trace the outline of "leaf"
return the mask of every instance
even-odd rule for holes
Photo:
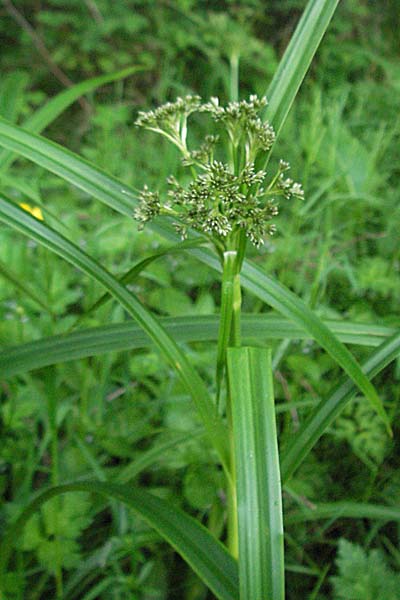
[[[0,196],[0,220],[46,247],[94,279],[115,297],[153,341],[179,376],[185,388],[192,398],[196,406],[213,443],[220,456],[223,465],[228,466],[226,439],[226,429],[217,413],[213,402],[203,381],[185,355],[153,315],[103,267],[70,241],[5,198]]]
[[[145,451],[137,458],[132,462],[121,469],[116,479],[117,483],[126,483],[139,475],[144,470],[161,459],[164,458],[167,451],[179,445],[204,437],[204,430],[191,430],[190,432],[178,433],[168,440],[156,443],[153,447]]]
[[[241,600],[284,599],[284,563],[282,502],[274,400],[272,380],[271,350],[261,348],[243,347],[241,348],[227,348],[228,374],[232,413],[237,497],[237,508],[239,535],[239,566],[240,596]]]
[[[343,502],[327,503],[318,503],[311,508],[303,507],[301,511],[286,516],[285,523],[291,524],[322,519],[339,519],[343,518],[380,520],[386,522],[394,521],[395,522],[400,522],[400,508],[375,504],[344,501]]]
[[[344,377],[327,399],[320,402],[312,412],[307,420],[292,439],[282,455],[281,466],[282,480],[287,480],[303,461],[312,448],[338,415],[357,392],[354,382]],[[374,377],[400,354],[400,332],[397,332],[374,351],[363,365],[363,372],[370,378]]]
[[[242,275],[242,281],[246,283],[247,290],[254,292],[259,297],[288,318],[302,327],[328,352],[354,382],[369,401],[386,426],[388,431],[391,432],[390,423],[382,404],[375,389],[367,377],[362,371],[358,363],[349,351],[333,334],[310,308],[297,296],[277,281],[267,276],[261,268],[253,264],[246,262]]]
[[[13,347],[5,348],[0,354],[0,376],[7,377],[20,373],[69,360],[73,360],[115,351],[122,351],[148,347],[151,342],[146,334],[133,322],[119,323],[75,331],[71,333],[53,336]],[[277,339],[306,339],[310,337],[305,330],[286,319],[267,314],[242,314],[242,335],[245,343]],[[158,319],[168,333],[177,341],[183,342],[216,340],[218,336],[219,319],[217,315],[202,316],[166,317]],[[325,321],[325,325],[344,342],[373,346],[378,345],[396,331],[391,328],[337,321]]]
[[[384,554],[378,549],[371,550],[367,553],[363,548],[344,539],[340,539],[338,557],[336,561],[339,568],[339,575],[330,579],[333,584],[335,600],[366,600],[367,598],[377,600],[400,600],[400,574],[395,572],[387,565]]]
[[[73,184],[87,193],[97,198],[112,208],[125,215],[132,216],[135,203],[135,193],[117,179],[105,173],[90,163],[59,145],[49,141],[44,138],[32,134],[0,118],[0,145],[25,157]]]
[[[28,131],[35,133],[40,133],[50,124],[67,108],[82,96],[105,84],[125,78],[135,73],[147,69],[142,65],[135,65],[119,71],[86,80],[63,91],[51,99],[24,122],[23,127]],[[3,150],[0,156],[0,172],[4,172],[13,162],[15,155],[11,152]],[[9,120],[13,120],[10,115],[4,114],[0,111],[1,115]]]
[[[82,481],[50,488],[38,497],[26,508],[18,519],[9,529],[0,546],[0,574],[4,577],[13,542],[21,532],[26,523],[44,502],[55,496],[69,492],[78,491],[95,493],[110,499],[120,501],[133,509],[175,549],[197,574],[217,598],[221,600],[238,600],[238,579],[236,562],[229,554],[222,544],[212,536],[204,526],[172,504],[162,499],[137,488],[107,483],[87,481]]]
[[[337,7],[339,0],[309,0],[300,20],[270,84],[266,93],[269,103],[266,109],[266,118],[270,121],[278,135],[284,123],[302,82],[306,74],[323,36]]]
[[[234,289],[234,280],[236,272],[237,256],[237,252],[231,251],[226,251],[223,256],[223,272],[221,288],[221,300],[220,317],[218,337],[216,370],[217,404],[219,404],[219,400],[221,388],[225,367],[227,350],[231,334],[232,321],[233,317]]]
[[[185,240],[173,246],[159,250],[150,256],[142,260],[137,263],[119,279],[119,283],[126,286],[136,280],[136,279],[145,268],[150,265],[156,260],[167,255],[181,252],[190,248],[197,247],[200,245],[205,243],[205,240],[200,239],[198,240]],[[93,312],[102,306],[111,298],[110,294],[106,293],[95,302],[85,313],[82,318],[86,317],[89,313]]]

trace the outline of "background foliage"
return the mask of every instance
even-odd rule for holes
[[[180,168],[176,152],[157,138],[132,126],[138,112],[189,92],[228,99],[230,64],[239,55],[241,94],[263,94],[305,4],[302,0],[238,0],[234,2],[69,0],[4,2],[0,7],[1,57],[0,115],[19,123],[66,85],[134,64],[144,64],[145,70],[88,95],[65,112],[44,133],[133,185],[161,187],[166,175]],[[399,270],[398,221],[400,78],[396,32],[399,24],[397,0],[351,0],[341,3],[282,133],[280,154],[290,159],[294,179],[303,182],[306,198],[281,212],[278,235],[253,259],[306,300],[321,316],[398,327]],[[0,524],[14,516],[42,486],[87,476],[124,481],[138,479],[142,485],[188,510],[216,530],[222,527],[223,481],[213,453],[205,448],[197,422],[185,393],[156,351],[111,353],[37,370],[1,381]],[[52,499],[28,524],[21,539],[15,541],[16,559],[7,577],[9,599],[65,598],[140,599],[201,598],[204,592],[178,556],[138,518],[117,502],[110,506],[86,493]],[[352,501],[400,504],[398,405],[400,366],[396,361],[374,380],[394,424],[393,441],[363,399],[355,398],[285,489],[285,513],[317,502]],[[399,598],[399,533],[396,526],[375,520],[335,518],[325,521],[294,523],[286,528],[287,598],[335,599]],[[84,312],[102,295],[99,287],[43,249],[3,227],[0,231],[0,344],[5,347],[74,329],[123,321],[129,317],[112,302],[85,317]],[[18,160],[13,166],[12,185],[5,175],[2,183],[15,200],[41,207],[45,221],[70,236],[118,276],[164,243],[147,230],[138,235],[136,226],[26,161]],[[281,450],[320,397],[325,396],[340,374],[329,357],[309,341],[274,342],[275,392],[279,413],[279,439]],[[214,273],[181,252],[152,263],[132,286],[158,315],[212,314],[217,311],[218,281]],[[209,344],[196,343],[185,347],[211,382],[213,353]],[[245,294],[244,307],[247,312],[267,312],[263,303]],[[361,361],[369,350],[351,347]]]

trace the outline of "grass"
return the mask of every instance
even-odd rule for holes
[[[122,105],[118,114],[103,104],[79,146],[84,155],[115,174],[115,180],[79,161],[72,155],[2,124],[3,143],[80,188],[79,192],[27,161],[17,161],[3,181],[2,218],[35,240],[34,244],[7,228],[1,229],[3,277],[0,283],[5,319],[0,334],[5,349],[0,358],[0,371],[4,380],[2,413],[5,508],[1,515],[9,525],[46,485],[77,481],[48,493],[72,491],[46,507],[47,491],[31,506],[35,514],[20,537],[9,528],[10,567],[2,582],[7,597],[108,597],[111,588],[115,597],[206,597],[206,591],[161,539],[167,539],[218,598],[237,597],[236,564],[214,540],[226,538],[226,482],[218,465],[222,461],[230,477],[223,422],[214,418],[208,395],[215,392],[214,366],[218,320],[219,261],[203,248],[187,248],[172,255],[165,251],[175,238],[172,230],[160,223],[153,232],[136,233],[134,222],[89,199],[88,193],[130,218],[137,189],[145,182],[154,183],[178,169],[176,152],[163,147],[163,161],[158,161],[159,143],[128,125],[129,114]],[[260,253],[252,249],[242,274],[243,296],[242,336],[245,344],[272,346],[279,443],[284,484],[287,597],[331,598],[335,534],[361,544],[382,547],[392,567],[398,566],[393,530],[384,523],[398,518],[388,504],[399,490],[395,475],[396,441],[387,435],[381,418],[361,399],[362,409],[349,412],[358,384],[379,408],[368,380],[373,379],[390,421],[395,424],[397,395],[395,366],[399,350],[396,287],[397,251],[393,244],[396,174],[390,156],[397,141],[397,123],[388,132],[380,115],[345,85],[325,91],[319,64],[289,115],[278,142],[293,164],[294,175],[305,183],[306,201],[294,203],[279,219],[279,235]],[[127,504],[137,511],[153,500],[158,505],[148,521],[157,534],[123,506]],[[22,200],[43,208],[44,223],[40,224],[16,206]],[[37,243],[43,243],[95,278],[83,277]],[[241,595],[255,598],[264,581],[250,578]],[[91,311],[103,293],[102,284],[122,303],[108,302]],[[139,265],[127,291],[118,282],[135,264]],[[72,489],[104,493],[111,498],[108,504],[94,495],[74,496]],[[127,319],[127,312],[139,318],[154,343]],[[218,453],[205,443],[203,425],[219,432],[211,435]],[[250,535],[248,554],[255,565],[261,558]],[[384,105],[384,97],[370,80],[368,92]],[[188,390],[196,400],[202,419],[195,415],[188,401]],[[364,379],[354,359],[339,341],[345,342],[369,379]],[[127,152],[138,159],[138,173],[126,159]],[[297,65],[288,89],[297,90]],[[182,537],[190,526],[194,528],[185,548]],[[178,530],[171,519],[159,525],[166,515],[177,516]],[[355,384],[342,372],[335,360],[355,379]],[[244,553],[238,572],[246,573]],[[280,110],[272,113],[286,115],[290,102]],[[196,520],[172,509],[177,505]],[[318,528],[307,524],[310,518],[318,519]],[[169,356],[170,366],[161,358],[160,351]],[[223,357],[228,335],[219,350]],[[149,313],[169,316],[160,320]],[[156,248],[160,258],[150,259]]]

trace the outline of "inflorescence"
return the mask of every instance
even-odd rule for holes
[[[218,99],[213,97],[208,103],[202,104],[199,96],[187,96],[148,112],[140,112],[136,124],[161,134],[177,146],[183,155],[182,164],[191,168],[192,179],[188,185],[182,186],[174,176],[169,177],[167,198],[162,202],[159,192],[151,192],[146,185],[140,194],[140,203],[134,215],[142,228],[146,222],[159,215],[169,215],[175,219],[174,226],[183,239],[187,236],[188,229],[193,229],[209,235],[225,243],[229,235],[242,230],[254,245],[260,246],[267,235],[272,235],[277,227],[270,221],[279,213],[275,197],[282,196],[286,199],[294,197],[303,198],[303,191],[300,184],[285,176],[290,164],[280,160],[278,170],[267,185],[266,180],[267,173],[263,170],[256,170],[255,162],[258,155],[271,149],[275,140],[275,132],[270,124],[261,120],[259,113],[267,104],[266,99],[252,95],[249,99],[230,103],[225,107],[220,106]],[[216,160],[215,154],[221,135],[207,135],[198,149],[189,151],[187,144],[187,118],[194,112],[208,113],[228,137],[230,150],[227,162]]]

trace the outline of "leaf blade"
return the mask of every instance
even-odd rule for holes
[[[25,120],[23,127],[28,131],[35,133],[40,133],[60,115],[67,108],[82,96],[94,90],[102,85],[123,79],[137,72],[145,69],[146,67],[142,65],[135,65],[119,71],[86,80],[71,87],[64,90],[52,98],[32,115]],[[3,150],[0,154],[0,172],[5,172],[12,163],[15,157],[12,151]]]
[[[271,351],[263,348],[249,347],[227,348],[228,372],[233,428],[233,441],[235,449],[235,463],[238,512],[239,546],[239,575],[241,600],[258,600],[262,598],[270,598],[276,600],[284,600],[284,565],[282,499],[280,482],[279,463],[272,378]]]
[[[203,381],[186,356],[157,320],[142,304],[103,267],[69,240],[4,197],[0,195],[0,220],[46,247],[97,281],[114,296],[152,340],[159,349],[180,378],[185,388],[192,398],[197,408],[211,439],[220,455],[222,464],[228,465],[225,427],[217,413],[213,402]]]
[[[270,121],[278,136],[282,127],[324,34],[337,7],[339,0],[309,0],[300,20],[270,84],[266,93],[269,103],[265,112],[266,118]]]
[[[142,490],[116,484],[87,481],[74,483],[54,487],[44,492],[28,506],[3,539],[0,556],[0,572],[3,574],[7,564],[13,539],[19,534],[27,521],[42,504],[51,498],[60,494],[76,491],[95,493],[111,499],[119,501],[131,507],[173,547],[184,559],[217,597],[221,600],[238,600],[238,588],[237,567],[234,560],[220,542],[213,538],[204,526],[175,506],[162,499]]]
[[[4,348],[0,353],[0,376],[5,377],[70,360],[76,360],[109,352],[122,351],[148,347],[149,339],[134,322],[124,322],[122,323],[84,329],[70,333],[52,336],[16,346]],[[264,344],[266,340],[285,339],[309,339],[309,335],[303,329],[286,319],[267,314],[255,315],[243,314],[242,319],[242,332],[244,343],[249,344],[259,340]],[[163,326],[174,339],[181,342],[196,342],[216,340],[218,336],[219,318],[215,315],[203,316],[165,317],[159,319]],[[394,328],[372,326],[331,320],[324,322],[341,341],[370,346],[378,346],[381,342],[395,333]]]
[[[285,482],[300,465],[315,444],[345,406],[357,392],[357,388],[351,380],[344,377],[328,397],[317,405],[307,420],[301,427],[282,455],[281,466],[282,478]],[[400,332],[397,332],[377,348],[363,365],[363,370],[369,377],[373,377],[400,355]]]
[[[260,267],[247,262],[243,271],[242,281],[247,283],[247,289],[252,291],[271,306],[309,332],[314,339],[328,352],[354,382],[370,402],[374,409],[384,422],[389,432],[391,432],[389,420],[377,393],[374,387],[361,369],[355,358],[347,349],[332,333],[312,310],[297,296],[277,281],[269,277]]]

